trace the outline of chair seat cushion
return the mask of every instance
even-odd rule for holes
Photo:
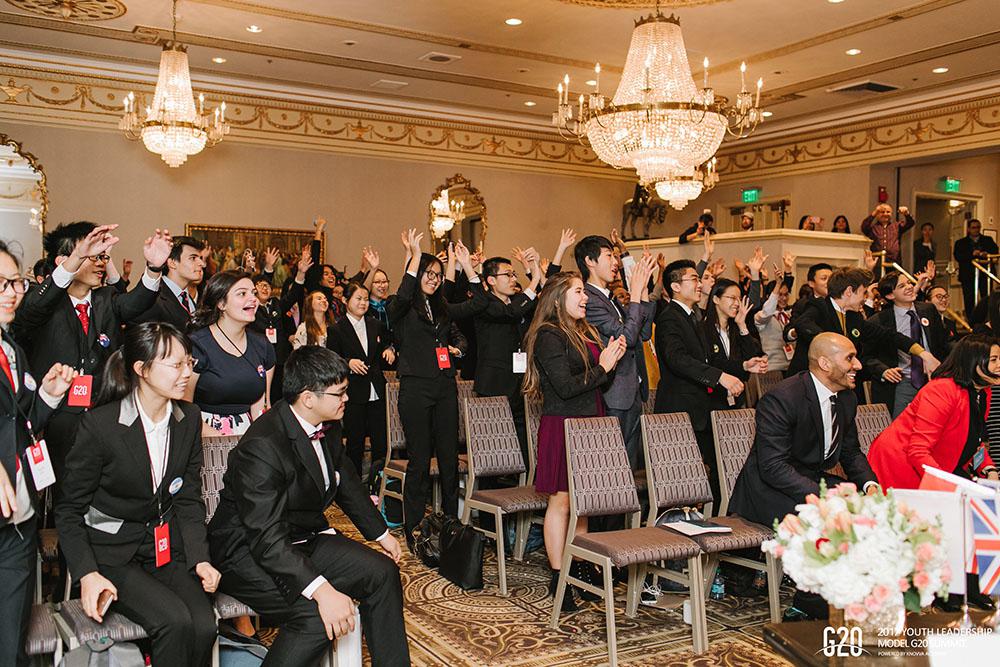
[[[85,615],[80,600],[71,600],[60,604],[59,613],[81,644],[106,637],[110,638],[116,642],[128,642],[144,639],[147,635],[143,628],[115,611],[110,611],[105,615],[103,623],[98,623]]]
[[[408,459],[391,459],[386,467],[391,470],[405,473],[407,469],[408,463]],[[461,476],[468,473],[468,460],[465,454],[458,455],[458,472]],[[439,476],[439,468],[437,458],[435,457],[430,459],[430,476],[435,477]]]
[[[728,516],[726,517],[712,517],[709,521],[731,527],[732,533],[710,533],[689,537],[695,542],[707,553],[755,548],[759,547],[761,543],[774,537],[774,531],[764,525],[751,522],[736,516]]]
[[[25,644],[26,654],[30,656],[51,654],[55,652],[60,640],[55,623],[52,617],[51,612],[47,605],[39,604],[32,607],[29,622],[29,626]]]
[[[236,599],[224,593],[218,592],[215,597],[215,608],[218,614],[221,619],[231,619],[246,616],[255,616],[257,615],[252,608]]]
[[[52,528],[43,528],[38,530],[38,535],[39,549],[43,560],[47,562],[52,562],[58,560],[58,537],[56,529]]]
[[[472,495],[473,500],[498,506],[503,512],[508,513],[546,509],[549,495],[536,492],[533,486],[519,486],[517,487],[480,490],[476,490]]]
[[[684,559],[700,554],[701,550],[697,544],[684,536],[656,527],[639,528],[577,535],[573,539],[573,545],[596,553],[609,558],[615,566],[621,567],[629,565],[664,560]]]

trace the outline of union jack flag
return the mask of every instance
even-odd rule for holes
[[[973,526],[974,545],[979,574],[980,587],[982,594],[993,595],[1000,594],[1000,517],[996,498],[989,499],[973,497],[970,501]]]

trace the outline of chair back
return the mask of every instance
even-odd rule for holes
[[[466,399],[464,408],[468,433],[467,444],[469,475],[473,479],[513,474],[521,475],[526,471],[508,399],[504,397],[473,397]]]
[[[754,409],[714,410],[711,415],[716,455],[719,467],[720,487],[722,496],[718,516],[725,516],[733,488],[753,444],[756,430]]]
[[[405,449],[405,438],[402,424],[398,409],[399,391],[400,385],[398,381],[396,382],[387,382],[386,387],[387,440],[388,446],[388,451],[390,459],[393,451]]]
[[[642,414],[654,414],[654,410],[657,390],[655,386],[649,388],[647,400],[643,402],[642,409]]]
[[[784,379],[782,371],[774,370],[761,374],[753,374],[748,389],[748,407],[754,407],[759,399],[773,388]]]
[[[651,521],[663,509],[709,503],[713,500],[704,462],[687,412],[665,414],[642,415],[640,421],[646,460],[646,477],[649,496]]]
[[[470,380],[457,380],[458,427],[458,438],[459,442],[466,442],[467,438],[467,429],[465,421],[465,414],[464,405],[467,399],[475,397],[473,389],[474,381]]]
[[[537,460],[537,448],[538,444],[537,439],[541,415],[542,404],[541,400],[532,399],[526,395],[524,396],[526,432],[529,460],[529,467],[528,471],[527,484],[531,485],[534,483]]]
[[[397,372],[390,370],[384,370],[383,375],[387,383],[393,382],[397,382]]]
[[[855,422],[857,429],[858,442],[861,450],[867,457],[870,448],[875,438],[891,425],[891,416],[886,404],[858,405]]]
[[[564,423],[571,511],[576,516],[599,516],[638,512],[640,508],[633,473],[630,467],[617,417],[568,418]]]
[[[202,437],[203,463],[201,471],[202,485],[202,498],[205,506],[206,516],[206,523],[211,520],[218,505],[223,484],[223,478],[227,469],[228,457],[231,451],[239,442],[241,436],[231,435],[224,436],[206,436]]]

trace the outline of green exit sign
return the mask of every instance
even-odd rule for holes
[[[742,203],[746,203],[750,204],[758,202],[761,194],[761,188],[746,188],[741,191],[742,197]]]
[[[956,178],[946,177],[941,179],[941,185],[944,192],[953,193],[957,193],[961,191],[961,180]]]

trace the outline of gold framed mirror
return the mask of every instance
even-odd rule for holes
[[[34,155],[24,150],[21,143],[5,134],[0,133],[0,237],[9,244],[22,260],[22,270],[27,273],[35,261],[42,256],[42,240],[45,230],[45,222],[48,209],[48,198],[46,177],[41,165]]]
[[[435,252],[445,249],[448,243],[460,240],[473,252],[483,249],[487,231],[487,213],[484,201],[479,191],[469,181],[460,174],[455,174],[436,189],[430,200],[428,226],[433,248]]]

